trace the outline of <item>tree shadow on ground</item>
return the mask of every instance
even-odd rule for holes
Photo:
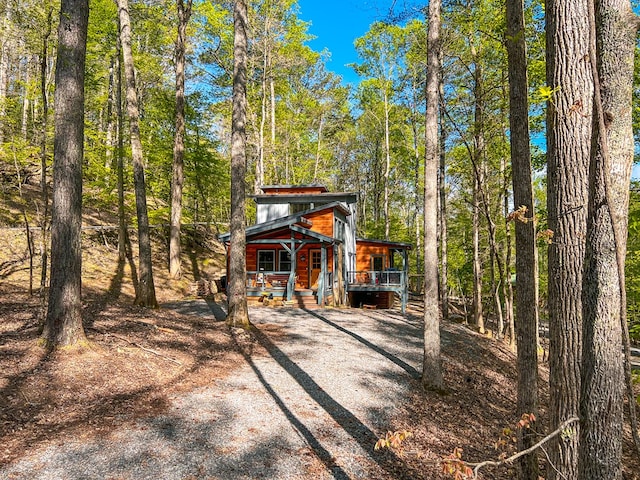
[[[375,344],[354,332],[332,321],[315,311],[309,310],[304,310],[310,315],[320,320],[331,327],[339,331],[348,335],[370,349],[383,356],[401,368],[410,375],[411,378],[416,379],[420,379],[420,373],[413,367],[400,358],[381,347]],[[405,334],[411,337],[411,332],[405,332]],[[401,334],[401,332],[396,328],[396,333]]]
[[[373,453],[373,447],[378,439],[374,432],[360,421],[354,414],[344,407],[332,397],[304,370],[271,341],[260,329],[256,328],[253,332],[257,341],[269,354],[283,370],[287,372],[304,391],[367,453],[371,459],[387,472],[398,478],[418,478],[417,472],[406,466],[403,461],[392,452],[388,451]],[[302,433],[314,450],[317,455],[336,479],[349,478],[344,471],[335,465],[331,455],[316,439],[310,430],[288,410],[277,394],[264,378],[249,355],[245,354],[245,358],[268,392],[297,430]]]
[[[0,330],[0,442],[4,447],[0,452],[0,465],[42,445],[89,433],[99,437],[117,429],[124,423],[163,412],[167,407],[169,393],[203,386],[231,372],[233,368],[225,368],[225,361],[234,366],[240,360],[225,326],[197,315],[181,314],[168,310],[152,312],[130,304],[113,305],[92,315],[86,329],[89,345],[74,353],[64,352],[48,353],[36,344],[39,337],[34,316],[38,306],[37,300],[24,294],[24,301],[0,303],[0,310],[8,313]]]

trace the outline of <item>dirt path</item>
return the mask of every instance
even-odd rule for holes
[[[258,328],[255,344],[238,338],[244,352],[244,361],[231,376],[216,381],[213,385],[171,398],[170,406],[164,415],[138,421],[134,427],[115,431],[104,437],[76,440],[43,450],[30,452],[18,462],[0,470],[1,479],[132,479],[176,480],[181,479],[363,479],[412,478],[412,472],[389,452],[373,452],[376,439],[389,429],[396,406],[418,382],[421,354],[421,330],[418,319],[391,311],[338,310],[334,309],[315,310],[255,308],[251,310],[252,321]],[[218,305],[199,301],[175,304],[170,308],[210,316],[223,314]]]

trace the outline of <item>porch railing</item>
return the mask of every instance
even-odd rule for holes
[[[247,279],[246,283],[247,287],[253,287],[265,289],[266,288],[283,288],[287,287],[290,276],[290,271],[247,271]],[[296,280],[294,275],[294,282]]]
[[[246,283],[247,287],[251,287],[265,289],[271,289],[286,288],[288,285],[290,277],[290,271],[248,271]],[[333,281],[334,277],[333,272],[326,272],[325,274],[323,283],[325,292],[330,292],[333,286]],[[294,287],[298,280],[298,276],[294,274]],[[320,285],[320,279],[318,279],[318,285]]]
[[[406,283],[406,276],[405,272],[392,270],[384,271],[373,271],[352,271],[348,272],[348,283],[358,285],[401,286]]]

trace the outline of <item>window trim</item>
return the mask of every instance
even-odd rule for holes
[[[372,254],[370,258],[370,263],[371,271],[384,271],[386,267],[386,261],[387,255],[383,254]],[[382,265],[380,270],[376,270],[375,267],[375,260],[379,257],[382,261]]]
[[[290,252],[289,252],[285,249],[280,249],[282,250],[278,250],[278,271],[283,271],[289,272],[291,271],[293,266],[292,263],[292,258]],[[288,259],[284,260],[284,263],[282,257],[283,254],[288,255]],[[288,268],[283,268],[282,265],[283,263],[287,264],[288,262]]]
[[[256,257],[256,267],[258,272],[265,271],[263,272],[275,271],[276,261],[275,249],[261,249],[257,250]],[[272,255],[272,259],[271,261],[272,265],[272,269],[269,269],[261,268],[260,261],[260,257],[261,253],[271,253]]]

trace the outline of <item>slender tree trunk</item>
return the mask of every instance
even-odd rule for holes
[[[176,0],[179,23],[176,44],[176,64],[175,68],[176,84],[176,94],[175,131],[173,155],[173,171],[171,187],[171,213],[169,255],[169,266],[170,276],[174,279],[180,278],[182,273],[180,256],[181,252],[181,242],[182,197],[184,178],[184,140],[186,127],[185,114],[185,54],[187,35],[187,27],[191,14],[192,1]]]
[[[547,83],[554,93],[547,109],[547,154],[548,162],[547,189],[548,227],[554,233],[548,254],[550,359],[550,429],[554,430],[564,421],[579,414],[580,374],[582,343],[582,277],[587,225],[588,169],[590,154],[593,82],[587,55],[589,51],[588,0],[551,0],[546,3]],[[578,453],[579,425],[574,425],[572,434],[552,442],[549,455],[553,468],[547,468],[552,480],[578,478]],[[521,290],[519,286],[516,301]]]
[[[387,86],[385,82],[384,101],[385,127],[385,159],[384,182],[384,203],[383,207],[384,211],[385,231],[385,239],[389,240],[390,227],[389,196],[389,188],[391,161],[390,146],[389,107],[389,105]]]
[[[9,54],[11,46],[11,32],[9,27],[11,22],[11,9],[9,5],[5,5],[5,9],[2,20],[2,27],[0,35],[0,118],[5,118],[6,114],[6,108],[7,90],[9,74],[10,55]],[[0,143],[4,143],[5,128],[4,121],[0,125]]]
[[[591,36],[590,56],[594,82],[594,109],[593,138],[589,176],[589,211],[587,225],[587,243],[583,284],[583,338],[580,412],[581,420],[579,455],[579,478],[594,480],[622,478],[623,385],[624,381],[623,358],[619,355],[627,318],[624,273],[627,231],[630,175],[634,157],[634,143],[632,123],[632,100],[634,69],[634,52],[639,23],[628,0],[596,0],[597,20],[594,7],[590,4]],[[630,395],[631,404],[635,403],[635,397]]]
[[[46,312],[46,297],[45,293],[47,284],[48,266],[49,255],[48,254],[48,232],[49,198],[47,172],[48,165],[47,158],[49,105],[47,88],[48,58],[48,52],[49,48],[48,44],[52,31],[52,25],[53,7],[48,4],[47,18],[47,22],[42,41],[42,46],[40,62],[40,82],[42,105],[42,112],[40,146],[41,178],[40,176],[41,200],[42,206],[40,226],[40,244],[41,266],[40,288],[39,292],[40,300],[40,310],[41,314],[40,319],[44,320]]]
[[[47,317],[42,336],[48,347],[54,349],[77,344],[85,341],[82,319],[81,286],[81,234],[82,212],[82,174],[84,131],[84,75],[89,8],[88,0],[62,0],[58,33],[55,102],[56,107],[55,118],[51,257],[52,263]]]
[[[24,83],[22,88],[23,92],[22,105],[21,132],[22,137],[25,142],[29,141],[28,140],[28,125],[30,102],[28,87],[31,81],[31,59],[27,57],[24,67],[24,77],[23,81]]]
[[[116,58],[115,73],[116,77],[115,94],[115,103],[117,124],[116,135],[117,149],[116,147],[117,169],[118,209],[118,218],[119,222],[118,235],[118,245],[119,261],[124,261],[127,255],[128,236],[125,212],[124,177],[124,117],[122,97],[122,60],[121,62],[122,51],[120,37],[118,37],[116,48]],[[137,275],[133,275],[135,288],[137,292]],[[121,25],[118,19],[118,27]]]
[[[114,56],[110,60],[107,106],[106,121],[105,150],[105,168],[108,177],[111,168],[114,168],[114,157],[115,141],[116,120],[114,116],[115,90],[115,66],[119,59]]]
[[[269,13],[266,13],[264,18],[263,39],[262,77],[261,80],[261,111],[258,144],[258,157],[256,163],[255,173],[254,192],[257,195],[261,193],[261,189],[265,182],[265,130],[267,119],[267,113],[269,98],[267,90],[268,86],[270,62],[269,63],[270,31],[270,20]]]
[[[515,346],[514,304],[513,289],[511,280],[512,274],[512,242],[511,223],[508,219],[510,212],[510,201],[509,188],[510,178],[506,166],[506,158],[501,159],[501,167],[504,182],[503,189],[503,213],[505,220],[505,250],[504,254],[505,274],[503,285],[503,293],[505,304],[505,329],[508,329],[509,340],[509,344],[513,349]]]
[[[484,104],[482,88],[482,71],[479,61],[476,47],[472,44],[471,49],[474,60],[474,86],[473,90],[475,102],[474,107],[474,147],[471,153],[474,170],[473,211],[473,261],[474,283],[474,324],[480,333],[485,333],[482,292],[483,275],[480,254],[480,224],[481,190],[484,182],[482,164],[485,146],[484,133]]]
[[[321,155],[322,136],[323,132],[324,122],[324,115],[325,114],[321,113],[319,123],[317,135],[316,157],[315,161],[313,181],[317,183],[318,174],[320,165]]]
[[[417,100],[412,107],[412,122],[411,120],[413,138],[414,170],[414,193],[413,224],[415,227],[415,252],[416,272],[419,273],[422,267],[420,253],[422,240],[421,237],[420,221],[418,221],[423,204],[420,191],[420,166],[421,162],[420,155],[418,129],[419,116],[418,111]],[[413,93],[412,98],[418,99],[417,85],[413,85]]]
[[[485,333],[484,324],[483,304],[482,293],[482,268],[480,258],[480,227],[479,223],[480,219],[480,197],[479,190],[480,186],[477,177],[474,177],[473,210],[472,228],[473,232],[473,255],[474,293],[473,297],[474,317],[474,324],[480,333]]]
[[[440,123],[440,142],[438,179],[439,181],[440,243],[440,297],[443,320],[448,321],[449,305],[448,289],[447,228],[446,179],[446,156],[445,154],[446,132],[442,114],[439,119]],[[440,78],[440,99],[444,98],[443,92],[444,88],[442,80]],[[442,58],[440,58],[440,69],[442,66]]]
[[[131,47],[131,30],[129,13],[128,0],[117,0],[118,4],[121,32],[120,32],[126,83],[126,93],[134,176],[134,180],[138,226],[139,262],[139,275],[138,288],[136,294],[135,304],[147,307],[157,308],[152,266],[152,257],[149,224],[146,197],[146,187],[143,158],[143,153],[139,128],[139,113],[133,57]]]
[[[511,321],[510,325],[516,324],[518,377],[517,410],[518,415],[529,413],[538,414],[538,377],[537,354],[538,302],[538,274],[532,181],[531,174],[530,139],[528,117],[529,112],[528,97],[527,59],[525,36],[524,9],[523,0],[514,0],[506,3],[510,114],[509,118],[512,165],[512,179],[515,208],[525,207],[526,211],[515,221],[516,251],[516,276],[517,280],[515,302],[517,319]],[[520,458],[520,478],[527,480],[538,480],[539,474],[537,458],[534,453]],[[528,448],[535,443],[535,436],[531,430],[522,430],[518,437],[518,448],[522,450]],[[513,330],[511,337],[513,343]]]
[[[437,175],[439,162],[438,149],[438,118],[439,104],[440,52],[441,4],[440,0],[431,0],[428,9],[428,21],[427,86],[426,84],[427,106],[425,121],[425,161],[424,236],[424,281],[425,285],[424,304],[424,356],[422,378],[423,388],[440,390],[443,386],[443,379],[441,363],[439,323],[440,315],[438,299],[438,267],[437,224],[438,194]]]
[[[234,61],[233,84],[232,138],[231,167],[231,203],[230,244],[228,254],[229,275],[228,282],[228,308],[227,323],[234,326],[248,327],[249,320],[246,296],[246,246],[245,223],[246,127],[247,96],[246,92],[247,76],[248,21],[246,0],[236,0],[234,4]]]
[[[274,170],[275,172],[276,154],[276,105],[275,86],[275,82],[273,77],[273,73],[272,60],[270,56],[269,61],[269,68],[270,74],[269,78],[270,96],[270,110],[271,112],[270,117],[271,131],[270,158],[271,162],[274,166]]]

